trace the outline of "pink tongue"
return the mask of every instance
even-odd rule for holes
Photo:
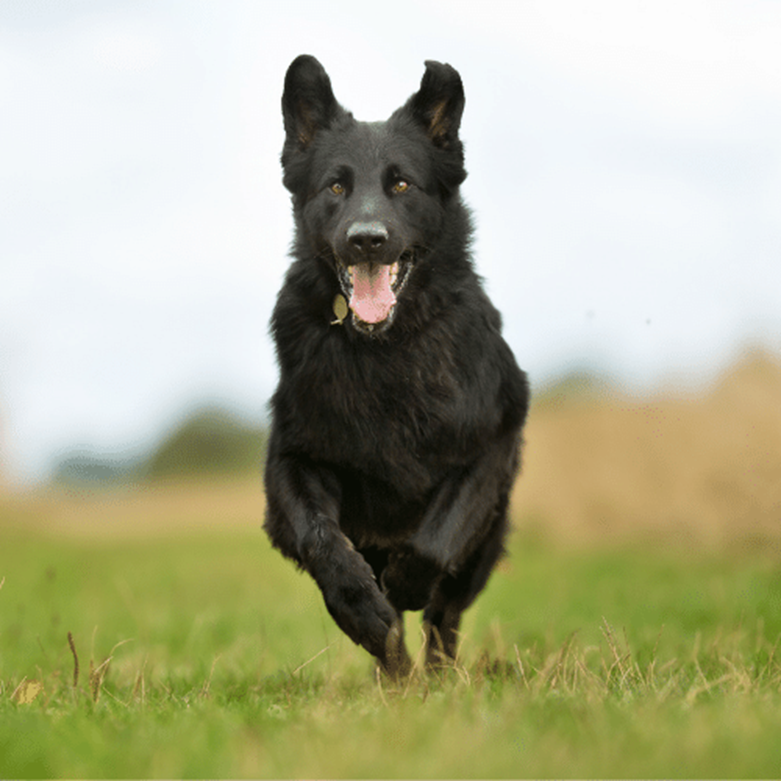
[[[390,284],[390,269],[389,265],[363,263],[354,266],[352,275],[353,291],[349,306],[361,321],[368,323],[379,323],[388,317],[396,299]]]

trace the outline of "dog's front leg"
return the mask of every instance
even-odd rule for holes
[[[409,659],[403,644],[400,617],[379,589],[371,567],[343,533],[338,525],[340,489],[335,476],[325,468],[297,458],[276,456],[270,452],[266,473],[267,506],[265,527],[274,545],[308,571],[317,583],[323,595],[327,609],[338,625],[351,639],[375,656],[391,676],[405,674],[409,667]]]
[[[378,658],[387,672],[393,676],[405,674],[409,667],[409,660],[403,644],[403,632],[401,618],[378,588],[372,569],[330,517],[316,516],[310,520],[308,530],[301,539],[302,562],[322,591],[327,609],[341,629],[352,639]]]

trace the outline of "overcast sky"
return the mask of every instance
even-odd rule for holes
[[[262,418],[277,375],[266,325],[287,261],[292,219],[278,163],[283,137],[279,104],[285,68],[298,53],[314,53],[329,71],[337,98],[361,119],[384,119],[418,87],[425,58],[450,62],[462,74],[467,100],[462,129],[470,175],[462,189],[478,223],[475,262],[504,318],[506,338],[537,386],[572,368],[596,367],[636,390],[656,387],[672,378],[694,384],[726,364],[747,340],[781,348],[781,2],[459,2],[253,2],[249,0],[103,0],[0,0],[0,443],[7,473],[18,480],[40,480],[58,457],[75,446],[128,454],[146,447],[187,410],[206,401],[222,401],[254,419]]]

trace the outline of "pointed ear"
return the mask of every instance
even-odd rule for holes
[[[408,107],[412,115],[424,128],[431,141],[437,146],[444,148],[452,147],[458,140],[458,132],[465,101],[462,83],[458,72],[449,65],[433,61],[425,61],[426,68],[419,91],[409,99]]]
[[[286,147],[304,150],[309,147],[318,131],[329,126],[342,110],[334,97],[329,77],[319,61],[311,55],[300,55],[290,65],[286,74],[282,105],[286,137]]]

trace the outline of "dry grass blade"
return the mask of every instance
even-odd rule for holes
[[[388,709],[389,705],[384,692],[383,687],[383,673],[381,669],[379,664],[374,667],[375,675],[375,681],[380,698],[382,702],[386,709]]]
[[[529,690],[529,684],[521,657],[519,649],[517,644],[514,644],[514,649],[516,662],[519,669],[520,676],[526,689]]]
[[[628,681],[634,678],[634,670],[631,663],[632,654],[627,642],[627,652],[622,652],[619,641],[616,636],[615,631],[604,616],[601,628],[602,633],[605,638],[613,658],[612,663],[606,672],[606,682],[609,686],[614,679],[613,673],[617,668],[618,674],[618,681],[616,682],[619,689],[624,689]]]
[[[216,665],[220,658],[219,654],[214,657],[211,667],[210,672],[208,679],[204,683],[201,689],[200,696],[203,698],[208,698],[215,668]]]
[[[145,670],[147,662],[147,657],[145,657],[141,668],[136,675],[131,696],[135,700],[140,694],[141,706],[143,710],[146,705],[146,693]]]
[[[712,689],[735,678],[734,672],[728,672],[717,679],[709,682],[707,681],[700,686],[696,687],[692,686],[686,694],[684,702],[687,707],[691,707],[700,695],[708,692]]]
[[[319,651],[313,656],[309,659],[297,667],[290,675],[295,675],[331,648],[330,644]]]
[[[98,666],[94,668],[92,659],[90,660],[89,679],[89,684],[93,702],[98,702],[100,695],[103,682],[107,674],[110,663],[114,657],[109,656]]]
[[[70,631],[67,634],[69,646],[73,656],[74,660],[73,689],[75,689],[78,685],[79,671],[79,663],[78,656],[72,634]]]

